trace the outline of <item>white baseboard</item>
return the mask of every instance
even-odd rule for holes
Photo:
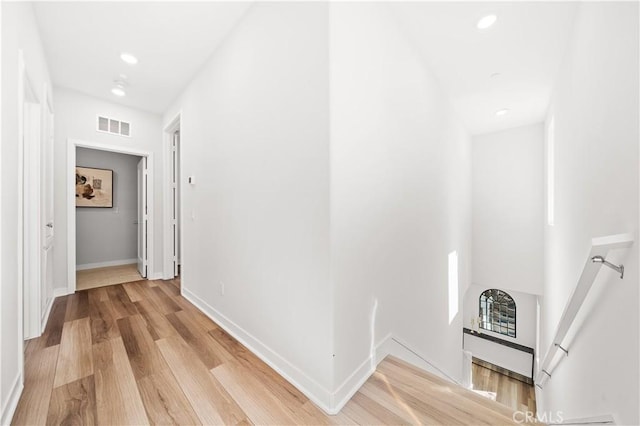
[[[44,314],[41,319],[41,323],[40,334],[41,336],[46,327],[52,306],[54,301],[56,297],[54,293],[51,298],[46,309]]]
[[[615,417],[611,414],[603,415],[593,416],[581,418],[567,419],[563,419],[557,422],[549,421],[545,424],[552,425],[569,425],[584,426],[597,424],[608,425],[617,425]]]
[[[66,287],[62,287],[64,288],[55,288],[53,291],[53,299],[70,294],[69,289]]]
[[[545,413],[545,407],[544,400],[542,395],[542,391],[539,387],[534,384],[534,390],[536,405],[536,415],[541,415],[544,411]],[[534,375],[534,377],[538,377],[536,376]]]
[[[380,345],[378,359],[378,363],[388,355],[391,355],[419,368],[455,384],[462,386],[460,379],[439,368],[425,356],[398,337],[389,335]]]
[[[368,357],[354,371],[337,389],[332,396],[332,402],[333,402],[330,414],[337,414],[369,378],[373,373],[377,365],[372,365],[372,357]]]
[[[148,274],[147,280],[161,280],[165,279],[162,272],[158,273],[152,274]]]
[[[41,321],[41,327],[40,336],[44,331],[49,320],[51,310],[54,302],[57,297],[65,296],[69,294],[68,288],[64,287],[65,288],[57,288],[53,289],[52,297],[46,309],[46,312]]]
[[[428,361],[423,356],[390,333],[375,345],[375,352],[365,359],[343,383],[338,388],[333,395],[333,406],[330,414],[335,414],[339,412],[375,371],[377,367],[387,356],[391,355],[419,368],[424,370],[453,383],[458,384],[460,383]]]
[[[366,358],[354,371],[336,390],[333,394],[333,401],[332,414],[337,414],[370,377],[374,372],[378,364],[390,353],[384,353],[383,349],[392,338],[391,334],[389,334],[375,345],[375,353]]]
[[[110,261],[105,262],[91,263],[86,264],[76,265],[76,271],[100,268],[114,266],[118,266],[132,264],[136,264],[138,259],[134,258],[132,259],[126,259]]]
[[[332,393],[304,373],[304,372],[274,351],[265,344],[245,330],[187,289],[183,285],[182,290],[182,295],[227,332],[241,343],[303,393],[314,403],[323,410],[329,414],[334,414],[338,412],[332,408],[333,397]]]
[[[22,376],[18,373],[14,381],[10,391],[5,401],[3,401],[2,411],[0,417],[0,425],[9,425],[14,415],[21,395],[23,390]]]
[[[376,344],[374,353],[369,355],[333,393],[329,391],[287,360],[190,291],[182,285],[182,295],[206,315],[292,384],[329,415],[337,414],[374,372],[378,365],[386,356],[391,355],[420,368],[459,385],[459,381],[453,378],[435,366],[416,351],[412,349],[405,343],[389,334]]]

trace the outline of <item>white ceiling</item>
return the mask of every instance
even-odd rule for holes
[[[34,7],[53,82],[58,86],[69,88],[94,96],[156,113],[162,113],[181,92],[248,8],[249,3],[243,2],[35,2]],[[125,74],[130,84],[126,89],[127,95],[122,98],[115,97],[110,91],[120,74]],[[140,60],[136,66],[126,65],[120,58],[121,52],[130,52]]]
[[[471,134],[485,133],[542,121],[546,112],[553,83],[570,35],[577,4],[569,2],[409,2],[387,3],[390,9],[437,77]],[[152,112],[162,113],[184,88],[249,7],[248,2],[35,2],[34,6],[53,80],[56,85]],[[109,92],[120,74],[127,74],[130,85],[125,98],[118,98]],[[497,14],[498,20],[491,28],[481,31],[476,28],[477,19],[490,13]],[[120,52],[130,52],[138,57],[139,63],[132,67],[119,59]],[[503,107],[511,110],[506,116],[496,117],[495,112]],[[489,77],[496,72],[502,74],[496,78]]]
[[[514,2],[465,2],[393,3],[390,8],[444,88],[468,130],[473,134],[486,133],[543,121],[548,106],[552,87],[568,44],[578,3],[562,2]],[[479,18],[493,13],[499,18],[491,28],[481,31],[475,26]],[[496,117],[494,112],[504,108],[511,110],[506,116]],[[501,73],[499,77],[491,78],[492,73]]]

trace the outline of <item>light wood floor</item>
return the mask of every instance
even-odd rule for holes
[[[337,416],[328,416],[311,403],[305,396],[179,295],[179,285],[177,281],[141,281],[83,291],[56,299],[44,334],[26,345],[25,387],[12,423],[18,425],[70,424],[135,425],[150,424],[262,424],[268,425],[303,424],[513,424],[512,411],[506,407],[391,357],[384,360],[372,376]]]
[[[141,280],[142,278],[137,269],[137,264],[122,265],[77,271],[76,274],[76,286],[77,290],[84,290]]]
[[[472,365],[472,375],[473,389],[493,393],[496,401],[514,410],[536,412],[535,391],[534,386],[523,382],[474,363]]]

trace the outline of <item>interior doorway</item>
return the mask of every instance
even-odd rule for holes
[[[151,152],[70,139],[68,143],[68,230],[68,266],[69,294],[81,289],[98,287],[139,280],[152,276],[154,247],[153,226],[153,160]],[[79,204],[90,205],[100,197],[98,205],[88,209],[76,206]],[[96,191],[97,183],[101,192]]]
[[[76,154],[76,289],[82,290],[140,280],[147,277],[147,229],[146,158],[134,155],[77,147]]]

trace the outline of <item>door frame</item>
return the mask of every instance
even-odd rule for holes
[[[24,246],[24,214],[23,210],[24,196],[24,146],[23,142],[24,138],[24,108],[26,89],[29,80],[24,59],[24,52],[19,48],[18,53],[18,166],[18,193],[17,207],[18,211],[17,220],[18,230],[17,249],[18,271],[17,269],[18,292],[18,322],[17,345],[19,364],[19,371],[21,386],[24,381],[24,324],[25,304],[33,301],[24,298],[25,285],[24,280],[24,258],[23,254]]]
[[[44,182],[48,177],[46,174],[46,165],[41,160],[41,177],[40,175],[41,189],[40,244],[41,266],[44,266],[44,270],[41,269],[40,284],[40,289],[44,288],[42,282],[46,282],[47,278],[47,263],[51,261],[51,293],[40,297],[51,298],[47,301],[45,309],[41,309],[41,328],[40,335],[44,332],[55,297],[53,263],[53,253],[50,253],[51,259],[47,258],[44,262],[44,251],[53,249],[55,238],[54,219],[55,205],[54,183],[51,181],[51,206],[47,205],[46,195],[47,189]],[[44,92],[42,104],[42,141],[48,144],[51,150],[50,155],[51,178],[52,180],[55,173],[54,165],[55,137],[55,114],[53,106],[53,101],[47,83],[44,83]],[[47,230],[44,228],[51,225],[51,238],[47,241]],[[51,208],[51,212],[50,223],[47,223],[47,209]],[[41,159],[45,157],[42,156],[47,152],[41,152]],[[51,246],[46,246],[48,241]],[[43,305],[42,299],[39,306]],[[50,120],[49,125],[45,124]],[[47,141],[50,137],[51,141]]]
[[[18,299],[20,339],[39,337],[45,329],[49,306],[43,306],[46,298],[53,295],[42,294],[42,243],[43,239],[42,184],[43,175],[41,170],[44,138],[46,130],[45,121],[48,113],[53,114],[50,89],[46,82],[38,88],[33,82],[25,62],[23,50],[18,50],[18,177],[17,181],[18,189],[18,277],[19,301]],[[25,107],[27,103],[34,103],[37,113],[37,133],[29,135],[25,134],[25,124],[28,119],[25,115]],[[24,137],[31,137],[28,142]],[[25,256],[25,249],[30,252]],[[29,208],[24,210],[28,202]]]
[[[22,269],[22,276],[20,280],[23,284],[24,309],[23,314],[24,339],[30,339],[40,336],[42,331],[41,310],[42,301],[41,286],[41,198],[41,155],[43,128],[42,100],[25,70],[24,77],[22,81],[22,109],[21,132],[19,154],[22,159],[19,183],[22,196],[21,206],[22,210],[22,225],[18,229],[22,233],[21,237],[22,247],[20,251],[22,258],[20,262]]]
[[[143,157],[147,157],[147,172],[148,176],[147,185],[148,219],[147,238],[147,278],[151,279],[154,274],[154,222],[154,191],[154,168],[153,153],[149,151],[126,147],[122,147],[89,141],[69,138],[67,142],[67,266],[68,294],[76,292],[76,219],[75,186],[76,148],[79,147]]]
[[[142,278],[149,278],[148,245],[148,219],[149,215],[148,196],[148,166],[146,157],[140,157],[136,165],[137,201],[136,205],[137,207],[136,215],[137,225],[136,233],[137,239],[136,252],[137,268],[139,273]]]
[[[163,129],[163,141],[164,165],[167,172],[164,181],[164,204],[163,208],[164,218],[164,245],[163,280],[174,279],[173,258],[173,252],[171,220],[172,216],[173,206],[171,194],[172,177],[171,168],[172,144],[173,133],[179,129],[181,139],[178,149],[181,150],[183,135],[183,114],[180,110]],[[182,190],[182,181],[178,181],[178,189],[180,196],[180,204],[177,209],[180,209],[178,227],[180,231],[178,245],[180,246],[181,264],[184,263],[183,240],[183,230],[184,216],[181,210],[182,198],[184,194]],[[182,155],[178,155],[178,169],[183,172]],[[184,285],[183,277],[181,276],[182,285]],[[184,270],[181,265],[181,271]]]

